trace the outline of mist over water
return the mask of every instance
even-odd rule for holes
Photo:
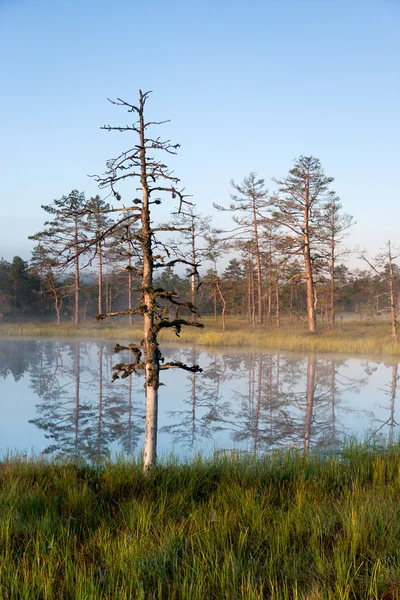
[[[188,346],[163,348],[166,360],[180,360],[200,364],[204,373],[190,374],[174,370],[163,372],[160,391],[158,452],[160,457],[173,453],[182,458],[190,458],[198,453],[211,457],[215,451],[236,451],[260,454],[276,447],[293,447],[301,449],[336,449],[346,440],[355,436],[361,439],[394,439],[399,431],[396,416],[398,363],[354,358],[263,352],[251,350],[206,350]],[[107,456],[140,454],[143,442],[145,408],[143,378],[135,376],[111,383],[112,365],[129,357],[113,355],[114,342],[107,341],[23,340],[0,338],[0,399],[2,416],[0,426],[0,458],[8,453],[23,452],[97,461]]]

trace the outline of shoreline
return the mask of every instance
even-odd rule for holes
[[[389,323],[380,321],[368,323],[357,321],[345,321],[340,328],[329,331],[321,326],[320,332],[315,335],[311,334],[304,328],[300,329],[284,326],[277,328],[273,326],[261,326],[253,330],[234,320],[228,323],[227,331],[222,331],[220,326],[206,319],[204,329],[186,328],[178,338],[172,331],[162,331],[159,337],[160,343],[196,344],[201,347],[236,348],[262,348],[266,350],[312,353],[335,354],[382,357],[400,357],[400,343],[395,343],[391,340]],[[24,323],[0,323],[0,338],[64,338],[111,339],[118,341],[132,340],[138,343],[143,335],[140,327],[103,326],[81,325],[77,327],[71,324],[58,325],[50,323],[28,322]]]

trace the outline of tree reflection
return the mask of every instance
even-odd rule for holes
[[[124,449],[134,450],[142,429],[137,423],[133,415],[132,382],[111,388],[110,378],[111,368],[109,364],[104,375],[104,360],[108,363],[111,349],[102,342],[95,344],[86,344],[77,341],[73,344],[56,345],[56,352],[50,355],[47,362],[42,360],[39,372],[31,375],[31,385],[42,401],[37,407],[38,417],[30,421],[45,432],[45,437],[53,442],[42,451],[46,454],[53,453],[60,456],[66,455],[75,459],[83,458],[93,461],[98,461],[109,455],[109,449],[112,444],[120,442]],[[97,361],[93,362],[93,352],[97,348]],[[84,366],[81,359],[83,352],[85,356]],[[127,401],[125,391],[128,386]],[[124,418],[128,415],[127,424]]]
[[[388,432],[388,440],[391,444],[394,440],[395,429],[400,425],[395,418],[395,402],[397,394],[397,386],[399,377],[398,370],[398,362],[395,362],[391,365],[386,365],[387,367],[391,367],[391,381],[381,390],[389,399],[389,417],[386,419],[375,419],[380,425],[375,429],[374,429],[369,439],[375,438],[378,434],[384,434],[386,429]]]
[[[187,374],[180,404],[176,409],[167,411],[161,430],[167,444],[175,444],[188,455],[201,451],[209,452],[213,447],[245,451],[257,455],[277,447],[293,447],[303,450],[337,448],[350,435],[372,429],[371,439],[380,434],[393,441],[398,425],[395,412],[399,371],[398,362],[387,364],[339,357],[292,355],[256,351],[240,352],[206,352],[195,347],[177,348],[168,349],[169,358],[202,364],[203,374]],[[0,340],[0,376],[15,382],[29,379],[30,388],[38,399],[35,418],[30,421],[43,432],[48,442],[43,452],[76,459],[83,458],[96,462],[120,450],[128,454],[136,452],[143,432],[144,398],[141,383],[132,377],[111,383],[113,358],[111,342],[24,340]],[[369,381],[384,376],[387,380],[379,389],[386,401],[374,407],[370,400],[358,404],[354,397]]]
[[[179,410],[167,412],[167,417],[173,422],[161,428],[161,432],[169,434],[174,444],[178,444],[182,449],[199,450],[204,441],[212,439],[216,434],[222,430],[224,421],[231,413],[231,406],[230,402],[221,398],[221,383],[229,378],[227,357],[214,354],[208,365],[204,367],[202,374],[192,373],[186,377],[187,383],[185,388],[188,392],[182,400],[183,408]],[[199,353],[194,345],[187,354],[190,354],[190,360],[193,364],[199,363]],[[185,356],[185,360],[189,359],[189,356]]]
[[[40,355],[38,352],[39,342],[35,340],[23,341],[17,340],[10,338],[0,338],[0,375],[4,380],[11,374],[15,381],[19,381],[27,371],[37,364]]]
[[[65,454],[76,460],[80,457],[86,455],[87,445],[87,432],[90,420],[93,415],[93,408],[89,402],[85,402],[81,397],[81,343],[77,341],[67,345],[56,356],[54,371],[52,377],[44,377],[50,384],[43,388],[32,378],[32,386],[36,383],[38,395],[43,399],[42,403],[36,406],[39,417],[30,421],[45,432],[45,437],[53,442],[43,450],[43,454],[55,453],[59,455]],[[43,369],[52,368],[48,363]]]

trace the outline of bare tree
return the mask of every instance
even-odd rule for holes
[[[389,240],[384,251],[382,252],[373,260],[369,259],[366,253],[361,253],[358,257],[366,262],[369,266],[378,276],[382,280],[386,281],[388,288],[389,306],[392,338],[394,342],[398,342],[398,324],[396,312],[395,293],[395,285],[394,287],[396,266],[394,262],[397,257],[393,255],[392,246],[390,240]]]
[[[165,122],[145,121],[144,108],[150,93],[139,90],[139,104],[134,105],[120,99],[111,103],[123,107],[138,119],[134,124],[123,126],[103,126],[106,131],[128,132],[135,135],[138,141],[115,159],[108,160],[106,173],[102,176],[95,176],[100,188],[110,188],[116,199],[121,200],[121,194],[117,189],[119,185],[136,179],[140,180],[139,196],[130,201],[131,205],[120,209],[128,216],[122,216],[114,227],[114,231],[129,225],[137,227],[130,234],[140,251],[141,261],[135,272],[140,280],[139,301],[135,308],[103,315],[99,315],[99,319],[118,314],[137,314],[143,316],[143,339],[140,344],[131,344],[127,347],[117,346],[115,350],[129,349],[133,353],[134,361],[130,363],[122,362],[114,366],[114,378],[128,376],[143,369],[145,376],[146,410],[146,424],[144,448],[144,472],[149,472],[156,462],[158,415],[158,396],[160,370],[179,368],[192,372],[202,371],[198,365],[191,366],[175,361],[164,363],[158,340],[159,331],[164,328],[173,328],[178,336],[183,325],[202,326],[170,314],[171,310],[183,306],[193,312],[197,311],[190,302],[181,302],[174,291],[154,287],[154,273],[156,269],[171,266],[180,263],[193,267],[191,261],[183,258],[172,258],[166,243],[161,238],[163,232],[182,230],[182,228],[152,225],[151,205],[161,205],[160,195],[166,194],[179,201],[178,212],[182,211],[184,205],[189,204],[183,190],[178,188],[179,181],[161,160],[151,155],[155,150],[174,155],[179,145],[149,137],[149,128]]]

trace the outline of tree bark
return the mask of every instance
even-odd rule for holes
[[[219,279],[217,275],[216,280],[216,288],[220,297],[222,304],[221,319],[222,317],[222,326],[224,332],[226,328],[225,318],[226,306],[226,301],[223,295],[219,284]]]
[[[158,399],[159,377],[159,351],[154,326],[154,315],[153,268],[152,237],[150,218],[149,193],[147,180],[146,165],[145,132],[143,109],[144,105],[142,92],[140,90],[139,124],[140,146],[141,179],[142,195],[141,228],[141,241],[143,256],[142,294],[144,307],[143,318],[143,348],[145,367],[146,419],[143,467],[144,472],[147,473],[156,465],[157,434],[158,424]]]
[[[98,242],[97,248],[98,256],[98,313],[100,316],[103,312],[102,307],[102,276],[103,278],[102,269],[102,247],[101,242]]]
[[[261,255],[259,245],[258,231],[257,224],[256,204],[256,200],[254,196],[252,197],[253,217],[253,226],[255,242],[256,265],[257,267],[257,295],[258,317],[260,323],[263,324],[262,296],[262,288],[261,265]]]
[[[315,287],[313,279],[311,260],[309,243],[308,234],[305,234],[304,239],[304,257],[305,269],[306,283],[307,305],[308,323],[309,331],[312,333],[316,333],[316,316]]]
[[[331,249],[331,255],[329,268],[330,272],[330,307],[329,326],[332,330],[334,328],[336,319],[335,310],[335,294],[336,290],[335,273],[335,241],[334,228],[332,225],[331,232],[331,237],[330,241]]]
[[[128,309],[132,311],[132,275],[131,268],[132,264],[131,255],[131,247],[130,230],[130,226],[127,227],[128,249],[127,257],[128,275],[127,293],[128,297]],[[133,325],[133,316],[131,313],[129,316],[129,321],[131,328]]]
[[[191,235],[191,255],[192,261],[191,286],[191,300],[193,307],[196,303],[196,296],[195,273],[196,255],[195,238],[195,234],[194,217],[192,214]],[[191,319],[194,324],[197,319],[197,313],[192,311]]]
[[[396,314],[395,304],[394,287],[393,264],[393,259],[391,251],[391,243],[389,239],[388,244],[388,252],[389,274],[389,287],[390,309],[391,316],[392,338],[394,342],[398,342],[398,326]]]
[[[276,286],[275,290],[276,304],[276,325],[279,329],[280,325],[280,304],[279,283],[279,276],[277,271],[276,276]]]
[[[75,251],[75,260],[74,258],[75,268],[74,286],[75,294],[75,306],[74,319],[75,325],[79,325],[79,301],[80,281],[79,258],[78,220],[75,216],[74,229]]]

